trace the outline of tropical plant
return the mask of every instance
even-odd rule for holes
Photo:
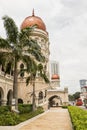
[[[79,98],[80,98],[80,93],[82,92],[75,92],[73,95],[75,100]]]
[[[19,75],[18,65],[19,61],[22,61],[25,65],[27,67],[32,65],[30,64],[34,61],[35,63],[34,58],[37,61],[42,61],[44,58],[41,53],[41,49],[39,45],[38,45],[36,41],[35,41],[30,38],[30,34],[35,27],[31,27],[24,29],[19,32],[17,27],[13,19],[7,16],[4,16],[3,18],[4,22],[4,26],[6,31],[6,36],[8,37],[4,38],[0,37],[0,65],[1,63],[4,68],[5,73],[6,72],[8,64],[10,64],[10,69],[13,70],[13,78],[14,76],[13,83],[13,97],[15,100],[15,108],[18,109],[18,73]]]
[[[9,106],[1,106],[0,109],[0,126],[13,126],[18,124],[29,119],[34,117],[44,112],[43,108],[42,107],[38,107],[36,111],[32,112],[32,105],[30,104],[21,104],[19,105],[18,105],[20,113],[18,114],[11,112],[9,108],[7,107]]]
[[[36,106],[35,99],[36,98],[35,91],[35,82],[37,77],[37,73],[39,73],[39,77],[43,79],[41,80],[43,80],[47,83],[49,83],[49,80],[47,76],[45,71],[44,70],[43,64],[42,63],[38,63],[33,61],[30,68],[29,66],[27,69],[28,70],[25,70],[28,74],[29,75],[26,80],[26,84],[27,86],[30,82],[31,83],[33,87],[33,91],[32,96],[33,96],[32,101],[33,106],[32,104],[32,110],[35,111],[36,110]]]
[[[70,94],[68,95],[69,101],[74,101],[79,98],[80,98],[80,92],[75,92],[74,94]]]

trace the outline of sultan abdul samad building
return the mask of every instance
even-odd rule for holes
[[[50,63],[49,60],[50,51],[49,50],[49,37],[48,33],[46,29],[46,26],[43,21],[40,17],[34,15],[34,10],[31,16],[26,17],[21,25],[21,29],[23,29],[30,26],[35,25],[37,25],[37,29],[36,27],[31,34],[31,38],[37,41],[37,42],[41,47],[42,52],[43,54],[46,58],[46,62],[44,63],[44,67],[47,75],[50,80],[50,84],[46,84],[39,76],[37,73],[36,85],[35,90],[36,88],[36,105],[38,106],[42,106],[46,109],[48,108],[49,104],[52,106],[57,106],[66,105],[68,102],[68,89],[66,88],[63,90],[60,89],[60,77],[58,71],[58,64],[55,62]],[[13,96],[13,77],[10,75],[6,75],[4,76],[3,66],[0,66],[0,105],[5,105],[9,104],[9,106],[12,102]],[[21,74],[18,79],[18,101],[19,103],[23,103],[27,104],[32,103],[32,86],[30,85],[26,86],[25,77],[25,75],[21,77]],[[23,63],[20,62],[18,67],[20,68],[24,66]]]

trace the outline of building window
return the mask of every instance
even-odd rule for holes
[[[20,77],[24,78],[22,77],[24,77],[24,71],[23,73],[24,65],[25,64],[21,64],[20,67]]]
[[[39,99],[43,99],[43,92],[41,90],[39,93]]]

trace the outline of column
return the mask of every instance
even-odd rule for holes
[[[1,99],[1,104],[2,106],[6,106],[7,104],[7,99]]]

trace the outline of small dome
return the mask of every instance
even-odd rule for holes
[[[34,15],[34,11],[33,9],[32,16],[26,17],[22,24],[21,25],[21,29],[23,29],[27,27],[29,27],[35,25],[36,25],[38,29],[40,29],[44,31],[46,31],[46,27],[44,23],[40,17]]]
[[[55,79],[60,79],[60,78],[58,74],[53,74],[51,78],[52,80]]]

